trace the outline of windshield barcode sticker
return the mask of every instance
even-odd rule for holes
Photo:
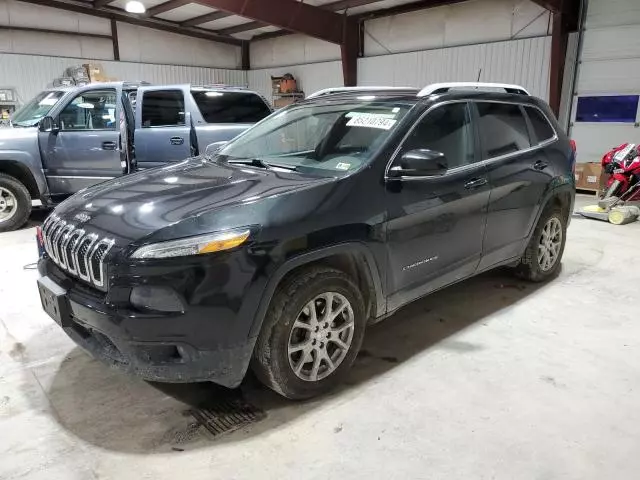
[[[397,120],[388,118],[369,115],[365,116],[356,116],[352,118],[347,122],[347,126],[370,128],[375,128],[380,129],[387,130],[391,129]]]

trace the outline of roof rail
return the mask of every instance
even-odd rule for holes
[[[410,91],[416,91],[417,89],[413,87],[403,87],[381,86],[356,86],[354,87],[335,87],[322,89],[313,93],[306,97],[308,99],[331,94],[336,93],[358,91],[364,91],[368,92],[375,91],[401,90]]]
[[[247,88],[243,86],[238,86],[226,84],[206,84],[200,85],[192,84],[192,87],[197,88],[205,88],[226,89],[234,89],[247,90]]]
[[[422,97],[434,94],[444,93],[454,88],[468,89],[485,89],[489,88],[498,89],[503,89],[508,93],[513,93],[525,95],[531,95],[524,87],[518,85],[498,83],[472,82],[450,82],[448,83],[439,83],[431,84],[425,87],[418,93],[417,97]]]

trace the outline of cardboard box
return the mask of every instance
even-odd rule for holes
[[[586,163],[578,163],[576,166],[575,173],[576,189],[588,190],[596,192],[600,190],[603,173],[601,164],[598,162],[588,162]]]
[[[83,64],[86,70],[89,77],[90,82],[104,82],[108,81],[108,77],[105,75],[104,70],[101,64],[95,63],[88,64]]]
[[[289,105],[293,103],[295,103],[296,99],[295,97],[281,97],[283,98],[278,98],[274,99],[274,107],[277,109],[282,108]]]

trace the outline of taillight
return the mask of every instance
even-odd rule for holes
[[[570,141],[570,145],[572,150],[574,153],[574,155],[577,151],[577,145],[575,141],[576,140],[571,139]]]

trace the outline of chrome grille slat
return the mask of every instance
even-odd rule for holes
[[[104,260],[115,243],[112,239],[101,238],[95,233],[86,233],[84,229],[78,228],[74,225],[65,221],[54,215],[50,215],[44,222],[42,228],[43,241],[45,250],[49,256],[59,267],[73,275],[103,290],[106,285],[106,271]]]

